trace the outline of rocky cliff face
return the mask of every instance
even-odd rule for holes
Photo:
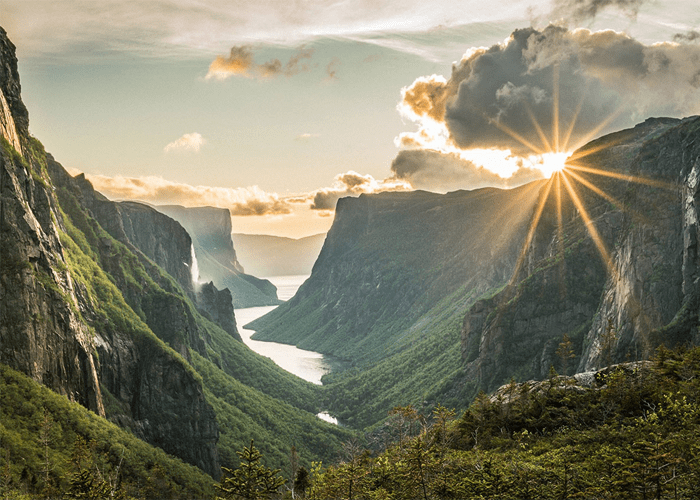
[[[197,302],[200,309],[209,319],[222,327],[222,329],[228,333],[237,340],[242,341],[238,331],[234,314],[233,304],[230,292],[227,288],[220,291],[219,291],[212,282],[199,285],[197,293]]]
[[[652,119],[632,129],[602,138],[584,147],[574,155],[579,157],[566,172],[570,183],[576,188],[583,210],[562,186],[562,231],[558,229],[558,206],[554,195],[545,204],[541,221],[525,256],[525,264],[513,283],[499,294],[474,304],[465,317],[462,338],[462,350],[468,378],[477,380],[485,389],[492,389],[513,375],[519,378],[544,378],[552,364],[562,370],[564,357],[558,349],[565,333],[572,339],[575,358],[567,362],[570,370],[586,371],[612,363],[646,358],[658,344],[697,343],[698,306],[697,259],[697,177],[700,170],[700,117],[684,120]],[[605,193],[604,197],[580,183],[574,175],[583,176]],[[607,174],[595,174],[589,169],[597,169]]]
[[[199,271],[199,279],[204,282],[212,282],[219,288],[229,288],[235,308],[274,305],[279,304],[276,287],[267,280],[246,274],[237,257],[231,237],[232,230],[230,212],[226,209],[207,207],[157,206],[157,210],[178,221],[185,228],[192,238]]]
[[[27,374],[39,382],[104,416],[104,410],[89,331],[80,320],[71,276],[67,270],[59,237],[59,221],[56,217],[56,201],[53,197],[40,145],[28,136],[28,114],[19,96],[20,86],[14,47],[0,27],[0,126],[2,145],[0,158],[0,361]]]
[[[525,233],[529,209],[537,198],[537,185],[512,190],[484,189],[457,192],[444,195],[424,192],[378,194],[342,199],[338,203],[334,222],[315,265],[311,276],[292,299],[253,324],[257,338],[294,343],[301,347],[343,356],[358,361],[371,361],[387,355],[417,320],[442,300],[455,293],[455,302],[468,303],[509,279],[518,256],[519,244]]]
[[[162,289],[142,300],[138,315],[129,303],[149,279],[143,267],[138,267],[139,258],[123,243],[102,228],[91,214],[100,214],[96,201],[94,213],[80,202],[86,190],[45,153],[40,143],[28,135],[28,115],[21,101],[14,48],[0,28],[0,117],[3,146],[0,157],[0,361],[27,374],[43,384],[102,415],[106,414],[130,428],[139,436],[214,475],[219,473],[216,445],[218,430],[213,410],[204,397],[201,381],[180,357],[156,337],[142,318],[154,323],[155,312],[164,313],[159,297],[182,308],[163,315],[163,337],[175,331],[177,338],[187,339],[186,329],[190,326],[183,300],[171,301],[174,292]],[[187,354],[186,345],[197,346],[197,338],[182,341],[181,353]],[[108,272],[119,285],[119,290],[107,276]],[[112,214],[111,223],[115,223],[121,216]],[[169,280],[161,271],[163,284]]]

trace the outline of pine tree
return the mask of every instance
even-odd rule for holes
[[[250,447],[246,447],[237,453],[241,460],[240,468],[233,470],[223,467],[224,474],[217,488],[225,499],[259,500],[268,498],[277,491],[285,483],[285,479],[278,475],[280,469],[271,469],[261,464],[262,455],[251,440]]]

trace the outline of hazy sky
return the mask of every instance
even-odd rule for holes
[[[30,130],[68,170],[85,172],[97,187],[111,198],[191,205],[214,205],[231,208],[235,232],[262,233],[299,237],[328,230],[337,197],[375,191],[418,188],[444,192],[490,185],[511,186],[544,176],[550,161],[547,151],[568,149],[595,135],[632,124],[654,115],[683,116],[700,113],[700,11],[695,0],[556,0],[551,3],[495,0],[382,1],[174,0],[0,0],[0,21],[17,47],[24,100],[30,112]],[[559,110],[558,130],[552,117]]]

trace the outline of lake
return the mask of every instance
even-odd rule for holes
[[[293,345],[283,344],[274,342],[251,340],[254,331],[242,327],[274,309],[278,306],[257,307],[236,309],[235,314],[239,332],[244,343],[258,354],[269,358],[283,369],[301,378],[318,385],[322,384],[321,377],[331,371],[331,364],[325,359],[323,354],[312,351],[300,349]],[[289,300],[308,277],[307,275],[267,277],[278,289],[278,297],[283,301]],[[337,420],[326,412],[316,415],[322,419],[337,425]]]

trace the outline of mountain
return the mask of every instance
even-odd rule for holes
[[[250,274],[246,274],[239,260],[231,238],[231,221],[230,212],[226,209],[207,207],[158,206],[154,208],[179,222],[191,236],[199,272],[199,279],[207,282],[212,281],[218,288],[228,288],[232,293],[234,308],[275,305],[280,302],[277,298],[276,287],[267,280],[257,278]]]
[[[235,452],[255,438],[270,465],[286,467],[291,446],[296,446],[300,461],[310,466],[311,460],[329,460],[351,432],[317,419],[321,388],[290,375],[266,358],[254,354],[238,339],[230,293],[211,284],[193,285],[192,239],[180,223],[143,204],[112,202],[94,190],[84,176],[71,177],[28,131],[28,113],[22,102],[14,47],[0,28],[0,288],[0,367],[11,388],[21,384],[27,390],[10,392],[14,402],[3,407],[3,422],[43,415],[47,422],[60,420],[61,446],[78,447],[81,439],[94,442],[95,449],[105,449],[112,467],[117,468],[123,456],[127,470],[146,469],[169,462],[161,456],[164,452],[193,465],[215,478],[220,475],[220,465],[234,466],[239,462]],[[24,433],[2,427],[5,479],[34,494],[54,483],[66,484],[70,478],[41,475],[42,464],[32,455],[39,431],[35,420]],[[64,416],[57,399],[37,395],[37,383],[54,392],[60,399],[77,403],[94,412],[96,420]],[[145,443],[160,448],[158,461],[138,462],[153,452]],[[127,444],[113,449],[110,436]],[[126,433],[111,432],[110,422],[124,429]],[[143,440],[139,445],[126,434]],[[200,488],[203,476],[195,474]],[[36,407],[46,401],[44,411]],[[156,496],[170,496],[163,490]]]
[[[326,235],[319,234],[297,239],[265,235],[256,235],[233,233],[232,238],[241,262],[250,273],[259,276],[274,276],[309,275],[320,252]]]
[[[700,149],[700,117],[683,119],[650,119],[634,128],[597,139],[574,153],[564,175],[511,190],[483,189],[442,195],[422,192],[367,195],[338,202],[336,217],[311,276],[290,301],[252,324],[257,339],[285,342],[346,358],[354,364],[354,369],[327,377],[330,407],[344,420],[362,428],[384,420],[387,409],[398,404],[453,404],[460,409],[481,390],[492,390],[509,380],[543,379],[552,365],[562,371],[584,371],[616,362],[648,358],[657,345],[697,344],[698,317],[697,196]]]
[[[290,301],[253,323],[257,339],[297,343],[301,347],[351,359],[356,364],[373,362],[400,348],[412,325],[432,307],[443,299],[456,293],[455,301],[478,296],[508,280],[517,259],[520,244],[527,229],[528,210],[537,200],[537,184],[509,191],[489,188],[472,191],[461,191],[444,195],[426,192],[386,193],[341,199],[337,206],[335,220],[309,278]]]
[[[484,388],[494,388],[513,374],[523,378],[544,377],[551,364],[562,366],[556,351],[565,333],[573,341],[575,357],[569,365],[583,371],[627,360],[647,359],[658,345],[698,344],[698,300],[700,289],[697,281],[698,187],[697,177],[700,172],[700,117],[681,119],[650,119],[632,129],[619,132],[592,142],[574,154],[577,158],[570,169],[576,175],[583,175],[607,196],[603,198],[585,186],[578,188],[580,206],[567,194],[562,209],[563,226],[559,232],[555,199],[549,199],[544,207],[541,221],[526,256],[527,263],[512,286],[489,298],[474,304],[465,317],[462,335],[462,350],[466,363],[466,376]]]
[[[461,371],[460,334],[462,319],[469,305],[502,286],[510,279],[528,229],[529,218],[542,182],[511,190],[489,188],[451,193],[445,195],[426,192],[382,193],[338,200],[334,222],[310,277],[292,299],[250,325],[257,333],[252,338],[290,343],[346,359],[355,369],[325,377],[328,385],[328,406],[348,425],[364,428],[384,419],[393,406],[440,399],[444,404],[465,405],[468,397],[461,389],[464,383]]]

